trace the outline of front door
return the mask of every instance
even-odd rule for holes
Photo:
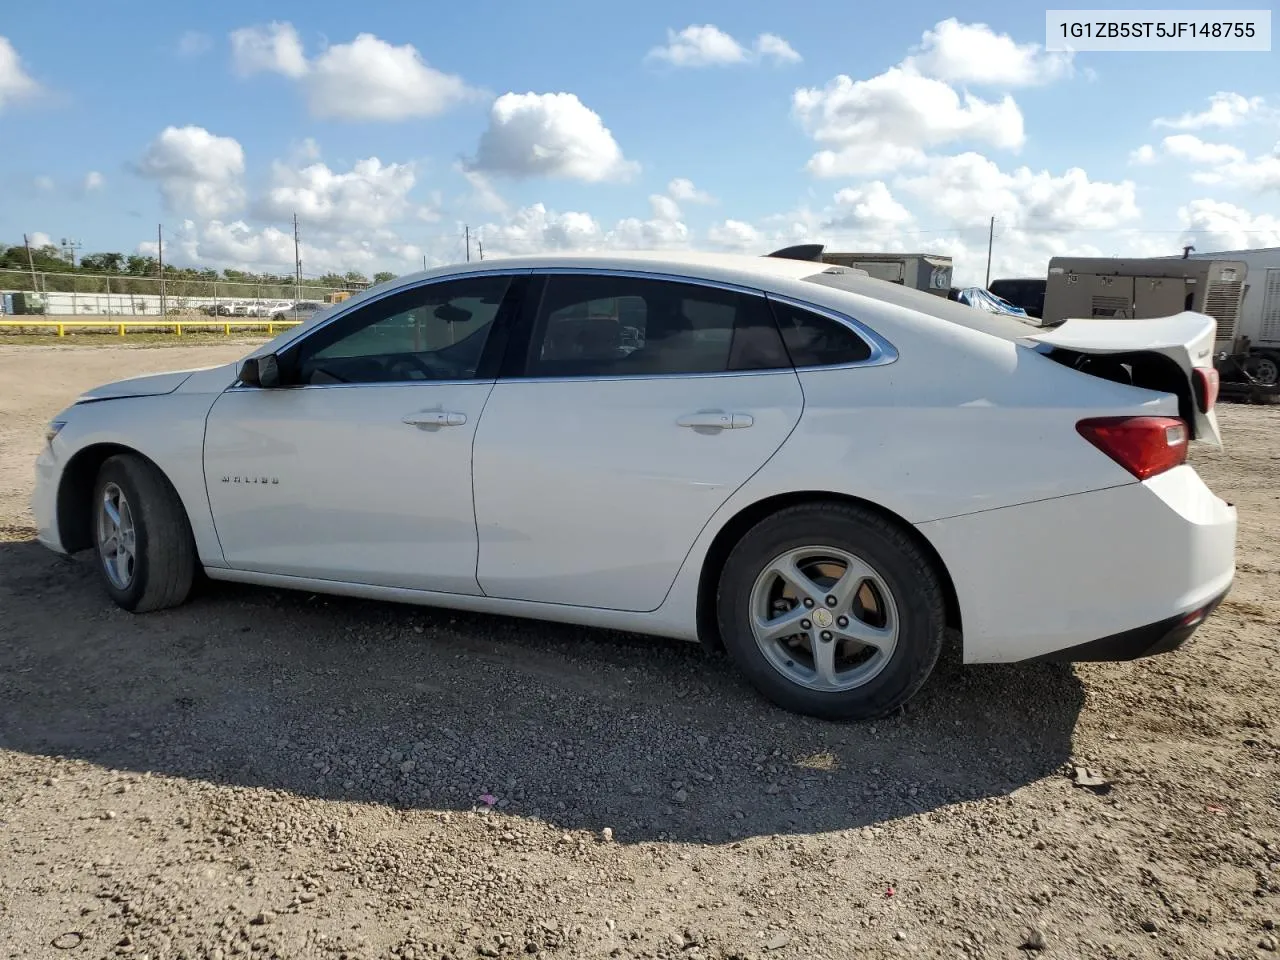
[[[479,593],[475,572],[477,552],[471,481],[471,444],[493,382],[507,305],[524,281],[496,274],[432,282],[373,301],[316,329],[280,355],[284,386],[267,389],[238,385],[225,392],[212,406],[205,429],[205,475],[214,521],[226,563],[236,569],[349,582],[468,594]]]
[[[489,596],[636,611],[653,610],[662,602],[697,535],[716,510],[774,454],[797,423],[804,405],[801,389],[763,295],[705,285],[607,274],[554,274],[531,285],[544,288],[537,308],[523,311],[533,322],[513,344],[514,364],[494,386],[477,434],[473,459],[479,542],[479,583]]]

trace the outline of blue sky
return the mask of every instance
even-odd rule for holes
[[[961,280],[982,281],[988,216],[997,216],[995,274],[1042,273],[1050,254],[1172,254],[1187,235],[1203,250],[1280,244],[1280,65],[1277,53],[1044,53],[1044,9],[1020,4],[913,5],[888,15],[862,5],[814,0],[802,6],[732,3],[338,4],[308,3],[186,5],[26,5],[0,22],[0,243],[29,234],[80,239],[83,251],[153,249],[156,223],[165,224],[167,256],[176,261],[272,270],[292,267],[291,212],[301,217],[304,271],[392,269],[461,258],[464,224],[491,254],[571,247],[699,247],[761,252],[797,240],[820,240],[840,249],[919,249],[956,255]]]

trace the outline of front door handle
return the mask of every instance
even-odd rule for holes
[[[436,411],[424,411],[406,416],[402,419],[405,424],[423,427],[439,427],[464,425],[467,421],[466,415],[458,412]]]
[[[754,421],[753,417],[744,413],[733,413],[720,410],[708,410],[686,415],[680,418],[677,422],[679,426],[691,428],[697,430],[719,430],[748,428],[753,425]]]

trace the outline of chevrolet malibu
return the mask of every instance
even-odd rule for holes
[[[1042,329],[819,262],[773,257],[638,254],[520,258],[452,266],[388,282],[326,309],[231,365],[124,380],[85,393],[49,425],[33,498],[41,542],[62,554],[92,549],[107,594],[137,614],[182,604],[199,569],[214,579],[521,616],[693,640],[725,650],[759,692],[788,709],[828,718],[875,718],[905,703],[928,678],[947,636],[960,636],[965,662],[1131,659],[1177,648],[1212,611],[1233,582],[1236,517],[1186,462],[1189,442],[1218,443],[1212,318],[1190,312],[1159,320],[1074,320]]]

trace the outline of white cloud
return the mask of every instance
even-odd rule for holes
[[[668,29],[668,41],[666,45],[650,49],[647,58],[669,62],[674,66],[697,67],[741,63],[747,59],[747,51],[733,37],[711,24],[688,26],[679,31]]]
[[[541,202],[516,210],[502,222],[483,224],[476,233],[483,241],[487,256],[505,256],[564,250],[629,249],[666,249],[688,247],[691,236],[688,226],[671,215],[672,211],[660,201],[669,199],[660,194],[650,198],[655,213],[649,220],[633,217],[618,220],[612,229],[606,229],[590,214],[583,212],[554,213]]]
[[[676,67],[696,67],[721,66],[771,60],[777,63],[799,63],[802,58],[784,38],[772,33],[761,33],[750,50],[729,34],[710,24],[688,26],[679,31],[668,29],[666,45],[653,48],[647,53],[647,59],[664,61]]]
[[[1207,127],[1234,127],[1270,113],[1262,97],[1248,97],[1232,92],[1220,92],[1210,96],[1210,107],[1199,113],[1185,113],[1175,118],[1158,118],[1153,122],[1154,126],[1185,130],[1201,129]]]
[[[1193,243],[1199,252],[1206,252],[1274,246],[1280,246],[1280,217],[1264,214],[1255,215],[1238,206],[1209,199],[1197,199],[1179,209],[1179,217],[1188,228],[1187,241]]]
[[[681,218],[681,211],[677,202],[670,196],[663,194],[654,194],[649,198],[654,218],[659,220],[676,221]]]
[[[587,107],[573,93],[521,94],[510,92],[497,98],[491,107],[488,127],[481,137],[476,155],[468,169],[520,177],[531,176],[561,177],[589,182],[627,179],[640,167],[625,158],[620,147],[598,114]]]
[[[294,265],[294,244],[292,232],[272,226],[256,228],[243,221],[214,220],[198,223],[188,219],[165,243],[165,255],[177,264],[291,273]],[[388,230],[374,230],[360,233],[344,232],[321,235],[319,242],[304,234],[299,250],[305,277],[331,272],[359,271],[369,275],[384,268],[400,273],[420,268],[425,251]],[[154,255],[155,241],[143,241],[138,251]]]
[[[454,167],[466,180],[471,188],[470,201],[482,210],[491,213],[506,213],[509,208],[507,203],[492,184],[487,176],[479,171],[468,169],[464,164],[460,163]]]
[[[881,173],[925,161],[924,149],[959,140],[981,141],[1003,149],[1019,149],[1025,140],[1023,117],[1012,97],[1005,96],[1000,102],[985,101],[967,93],[962,96],[945,83],[898,67],[894,67],[870,79],[855,81],[846,75],[839,75],[822,88],[800,88],[793,94],[793,111],[806,131],[818,142],[834,146],[815,154],[808,163],[810,172],[823,177]]]
[[[800,63],[803,57],[783,38],[773,33],[762,33],[757,38],[754,49],[761,58],[773,60],[780,63]]]
[[[230,35],[233,70],[242,77],[261,72],[275,72],[291,78],[300,78],[309,71],[301,39],[292,24],[287,22],[274,22],[264,25],[257,25],[234,30]]]
[[[843,188],[834,195],[836,211],[824,226],[878,231],[892,229],[908,222],[912,219],[911,213],[894,199],[887,186],[882,181],[873,181],[860,187]]]
[[[17,52],[10,41],[5,36],[0,36],[0,110],[8,105],[37,95],[41,89],[38,83],[28,75]]]
[[[965,24],[953,17],[942,21],[924,33],[921,44],[903,63],[903,67],[951,83],[988,85],[1003,88],[1043,84],[1072,74],[1072,54],[1046,51],[1037,43],[1017,44],[1008,34],[999,34],[983,23]]]
[[[1135,184],[1129,180],[1116,183],[1090,180],[1084,169],[1071,168],[1059,177],[1046,171],[1034,172],[1025,166],[1006,174],[996,163],[979,154],[970,152],[956,156],[931,158],[922,176],[901,178],[897,184],[920,200],[925,207],[948,217],[960,225],[981,225],[994,215],[1004,227],[1060,230],[1113,228],[1139,218]]]
[[[667,190],[668,195],[677,201],[704,204],[715,203],[714,197],[705,191],[698,189],[692,181],[686,178],[674,178],[668,183]]]
[[[338,173],[319,161],[298,169],[279,162],[273,165],[272,183],[259,205],[263,219],[287,220],[295,213],[303,223],[328,227],[377,228],[403,218],[411,207],[409,194],[415,183],[415,174],[411,164],[385,164],[376,156],[356,162],[350,171]]]
[[[605,239],[606,246],[622,249],[666,249],[687,247],[691,235],[686,225],[679,220],[658,217],[653,219],[626,218],[619,221]]]
[[[212,47],[212,38],[206,34],[197,30],[187,30],[179,38],[176,48],[179,57],[192,58],[200,56],[207,52]]]
[[[1195,163],[1206,164],[1219,164],[1246,159],[1246,153],[1233,145],[1206,142],[1192,134],[1176,134],[1164,138],[1162,145],[1165,152],[1172,156]]]
[[[413,45],[394,46],[371,34],[361,33],[351,43],[332,46],[313,60],[307,83],[310,108],[314,116],[355,120],[397,120],[438,115],[456,104],[472,99],[479,95],[458,76],[447,74],[428,65]]]
[[[32,249],[38,249],[52,245],[52,240],[49,234],[37,231],[27,234],[27,240]]]
[[[1154,147],[1149,144],[1144,144],[1129,153],[1129,162],[1133,165],[1150,165],[1156,161],[1156,153]]]
[[[412,44],[393,45],[369,33],[360,33],[349,43],[332,45],[309,61],[298,33],[290,22],[276,22],[237,29],[231,35],[233,69],[243,77],[260,72],[276,72],[302,83],[311,115],[322,118],[392,121],[439,115],[454,105],[479,97],[479,93],[460,78],[431,67]]]
[[[761,248],[763,237],[760,231],[749,223],[740,220],[728,219],[722,222],[714,224],[707,230],[707,237],[711,244],[735,252],[745,252]]]
[[[218,136],[198,126],[173,127],[169,126],[147,148],[138,167],[141,174],[158,182],[166,207],[175,212],[193,214],[201,218],[216,218],[243,207],[246,193],[241,181],[244,171],[244,154],[241,145],[234,138]]]
[[[1205,184],[1225,184],[1258,192],[1280,189],[1280,149],[1251,159],[1242,149],[1230,144],[1205,142],[1193,134],[1177,134],[1164,138],[1163,150],[1170,155],[1210,169],[1192,172],[1191,180]]]
[[[86,192],[96,191],[102,189],[105,184],[105,178],[99,171],[89,171],[84,178],[82,185],[82,189]]]
[[[36,189],[41,192],[53,192],[56,186],[52,177],[45,175],[38,175],[33,179],[33,184]]]
[[[1280,189],[1280,155],[1272,154],[1257,157],[1251,160],[1241,157],[1230,160],[1212,171],[1198,172],[1192,175],[1192,179],[1201,183],[1211,184],[1224,183],[1258,192]]]
[[[540,202],[516,211],[502,223],[482,225],[477,233],[492,254],[497,256],[528,254],[558,250],[595,248],[602,243],[605,234],[593,217],[582,212],[552,213]]]

